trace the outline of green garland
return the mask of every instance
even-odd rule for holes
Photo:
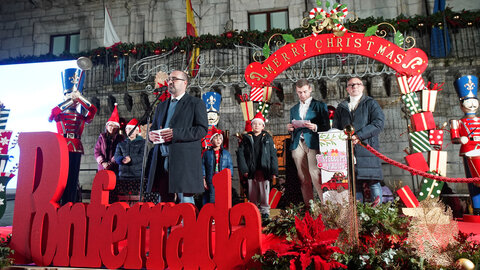
[[[205,50],[216,49],[229,49],[234,48],[234,44],[241,45],[255,44],[261,47],[265,44],[272,35],[278,33],[289,34],[297,39],[302,38],[311,34],[311,30],[303,28],[296,28],[287,30],[273,29],[266,32],[237,30],[217,35],[208,34],[197,37],[182,37],[166,38],[158,42],[146,42],[141,44],[127,43],[121,43],[110,48],[101,47],[88,51],[82,52],[78,54],[64,54],[57,56],[51,54],[47,54],[39,56],[23,56],[0,60],[0,65],[39,62],[69,60],[76,59],[81,56],[90,57],[95,64],[100,64],[107,60],[111,62],[122,56],[130,56],[139,59],[149,56],[162,54],[174,50],[183,53],[188,53],[195,47]],[[444,23],[443,12],[438,12],[429,16],[422,16],[418,15],[411,17],[407,17],[401,15],[393,19],[389,19],[369,17],[352,22],[346,22],[345,27],[350,30],[357,32],[365,32],[370,26],[385,22],[392,24],[395,28],[401,32],[406,32],[413,29],[427,32],[429,28],[437,26],[442,27]],[[445,19],[449,28],[454,29],[476,26],[480,26],[480,11],[469,11],[453,12],[449,7],[445,11]]]

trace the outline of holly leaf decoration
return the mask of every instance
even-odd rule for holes
[[[316,19],[311,19],[309,22],[309,24],[314,25],[316,21]]]
[[[322,2],[320,0],[316,0],[317,6],[322,6]]]
[[[339,5],[339,3],[335,3],[333,6],[333,9],[336,9]]]
[[[338,12],[337,14],[339,17],[344,16],[344,13],[342,12]]]
[[[294,35],[288,34],[282,34],[282,38],[288,43],[295,43],[296,41],[294,37],[292,36]]]
[[[270,55],[271,51],[267,43],[265,43],[263,47],[263,50],[262,51],[265,58],[268,58]]]
[[[339,9],[342,10],[348,6],[346,4],[342,4]]]
[[[328,8],[330,7],[330,2],[328,1],[327,0],[325,5],[327,9]]]
[[[378,25],[374,25],[374,26],[369,27],[365,33],[365,37],[375,35],[375,33],[376,33],[378,29]]]
[[[334,19],[332,20],[335,24],[339,24],[340,22],[338,19]]]
[[[316,20],[320,20],[323,19],[323,15],[319,13],[315,18]]]
[[[404,42],[404,38],[403,34],[399,31],[397,31],[394,36],[394,43],[398,46],[400,47],[403,46]]]

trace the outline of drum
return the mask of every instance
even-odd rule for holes
[[[468,167],[469,169],[472,177],[480,177],[480,149],[475,149],[465,153],[466,159],[467,157]]]

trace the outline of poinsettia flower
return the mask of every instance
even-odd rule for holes
[[[321,219],[321,215],[314,220],[313,219],[308,212],[307,212],[303,220],[296,217],[295,218],[296,237],[290,241],[283,239],[280,241],[270,238],[268,241],[269,246],[278,253],[278,257],[289,256],[294,256],[290,262],[290,269],[297,269],[298,263],[303,270],[307,268],[313,260],[316,269],[328,269],[340,267],[346,268],[346,266],[331,259],[332,253],[344,253],[341,249],[335,246],[331,246],[338,238],[341,229],[325,230],[325,225]]]

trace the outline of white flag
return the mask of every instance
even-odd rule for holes
[[[104,37],[104,46],[108,48],[116,44],[116,43],[120,43],[120,40],[112,24],[110,16],[106,7],[105,8],[105,18]]]

